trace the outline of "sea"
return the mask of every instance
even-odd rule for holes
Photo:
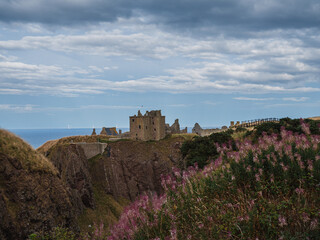
[[[59,129],[10,129],[8,130],[12,132],[30,144],[35,149],[39,147],[49,140],[53,140],[62,138],[63,137],[73,136],[86,135],[91,135],[91,134],[93,130],[92,128],[69,128],[61,129],[63,128]],[[129,130],[129,128],[121,128],[117,128],[118,133],[120,129],[124,132],[130,131]],[[96,133],[99,134],[102,129],[103,128],[96,128]]]
[[[85,135],[91,135],[93,130],[92,128],[60,128],[56,129],[7,129],[10,131],[22,138],[22,139],[30,144],[35,149],[39,147],[49,140],[53,140],[63,138],[63,137]],[[122,133],[129,131],[129,128],[117,128],[117,131],[122,130]],[[102,128],[96,128],[96,133],[98,134],[101,132]],[[192,133],[192,127],[188,127],[188,133]],[[204,129],[207,128],[206,126]]]

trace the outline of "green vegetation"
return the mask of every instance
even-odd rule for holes
[[[163,195],[144,195],[124,209],[123,213],[118,217],[123,205],[115,202],[113,198],[99,189],[99,183],[94,184],[94,193],[97,200],[97,213],[90,215],[90,211],[85,213],[80,219],[83,228],[91,222],[102,222],[91,229],[85,229],[90,233],[82,239],[107,239],[111,240],[122,239],[144,240],[151,239],[157,240],[174,239],[305,239],[319,239],[320,229],[320,121],[315,121],[284,118],[277,122],[264,123],[256,127],[251,131],[240,129],[213,134],[207,137],[188,137],[181,149],[185,164],[182,169],[174,168],[172,174],[162,177]],[[109,229],[103,227],[119,218],[119,222]],[[92,167],[98,159],[94,158],[89,162]],[[112,218],[103,219],[111,214]]]
[[[218,156],[217,145],[215,144],[231,144],[235,149],[235,143],[232,137],[233,131],[227,131],[225,132],[215,133],[205,137],[201,137],[195,136],[192,140],[188,140],[184,142],[181,148],[181,152],[185,162],[185,166],[193,166],[196,162],[201,169],[206,165],[212,160]]]
[[[186,172],[175,168],[172,174],[162,178],[165,194],[159,197],[153,196],[144,196],[126,208],[117,224],[111,228],[110,240],[119,239],[218,239],[319,239],[320,233],[320,213],[319,209],[320,201],[320,135],[311,134],[307,123],[301,122],[300,128],[304,132],[295,134],[281,127],[279,134],[262,133],[255,143],[248,138],[238,143],[235,151],[231,145],[215,147],[219,156],[201,170],[190,166]],[[205,138],[205,142],[194,139],[197,143],[205,146],[208,151],[210,148],[205,144],[211,139]],[[203,154],[202,148],[193,148]]]
[[[105,226],[109,226],[117,221],[124,208],[130,202],[125,199],[115,199],[112,195],[105,193],[104,182],[100,182],[94,177],[92,179],[94,199],[95,201],[95,209],[87,208],[78,218],[78,223],[82,233],[92,233],[95,224],[102,224]],[[98,155],[88,160],[89,166],[89,171],[93,177],[95,173],[95,169],[99,167],[99,161],[102,155]]]
[[[77,239],[75,234],[71,231],[65,228],[61,227],[57,227],[46,233],[34,233],[30,235],[29,236],[28,240],[73,240]]]
[[[35,171],[46,172],[54,174],[58,173],[56,169],[50,161],[41,154],[37,153],[32,147],[14,134],[0,128],[0,152],[6,155],[11,158],[18,160],[24,170],[31,171]]]

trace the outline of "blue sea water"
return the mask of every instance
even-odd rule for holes
[[[50,140],[61,139],[59,138],[71,136],[86,135],[91,135],[92,131],[92,128],[72,128],[70,129],[9,129],[9,130],[23,139],[30,144],[33,148],[37,148],[39,147],[46,142]],[[116,130],[122,129],[122,132],[125,132],[129,130],[128,128],[120,128]],[[96,128],[96,133],[100,133],[101,129],[102,128]]]
[[[23,139],[31,145],[35,149],[39,147],[49,140],[53,140],[62,138],[63,137],[73,136],[86,135],[91,135],[92,131],[92,128],[69,128],[71,129],[65,128],[67,129],[9,129],[9,130]],[[129,128],[118,128],[117,129],[118,132],[121,129],[123,133],[129,131]],[[99,134],[102,129],[103,128],[96,128],[96,133]],[[188,133],[192,133],[192,128],[188,126]]]

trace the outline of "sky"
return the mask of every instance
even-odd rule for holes
[[[279,118],[288,117],[294,118],[320,116],[320,0],[147,0],[54,0],[0,0],[0,127],[11,129],[54,128],[86,128],[107,126],[129,127],[129,116],[142,112],[159,109],[166,118],[167,123],[172,124],[177,117],[180,121],[180,125],[192,127],[196,122],[205,127],[217,127],[230,124],[230,121],[241,121],[273,117]]]

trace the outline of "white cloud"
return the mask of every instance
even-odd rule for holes
[[[236,97],[232,99],[238,100],[249,101],[267,101],[274,100],[274,98],[258,98],[242,97]]]
[[[74,68],[64,68],[60,66],[26,64],[21,62],[0,62],[0,70],[2,74],[0,77],[0,94],[39,94],[60,95],[73,97],[82,94],[101,94],[109,90],[135,92],[144,92],[149,91],[160,92],[183,93],[232,93],[230,92],[247,93],[302,92],[319,92],[320,88],[316,87],[304,86],[304,82],[284,80],[279,83],[273,81],[273,77],[279,75],[267,74],[265,72],[255,73],[251,73],[252,65],[244,64],[210,63],[210,62],[198,63],[187,68],[179,68],[167,70],[168,75],[162,75],[145,77],[127,80],[115,81],[101,78],[97,75],[94,79],[87,74],[93,71],[99,73],[103,72],[104,70],[95,66],[89,66],[88,69]],[[244,77],[252,74],[257,75],[257,79],[265,74],[264,81],[254,81],[248,77]],[[237,99],[240,100],[249,100],[247,99]],[[237,74],[233,73],[237,70]]]
[[[35,105],[28,104],[24,105],[7,104],[0,104],[0,111],[11,111],[24,113],[25,112],[30,112],[34,110],[34,107]]]
[[[196,39],[190,36],[186,36],[165,32],[153,24],[145,25],[135,18],[128,20],[123,20],[113,24],[101,24],[102,30],[97,27],[83,34],[63,33],[56,35],[52,33],[45,36],[26,36],[18,40],[0,40],[0,49],[10,50],[26,50],[34,52],[43,51],[52,51],[58,54],[62,53],[76,60],[79,55],[83,56],[80,61],[86,61],[86,57],[118,57],[117,65],[130,59],[143,60],[130,63],[133,67],[145,61],[161,65],[162,74],[134,77],[130,79],[113,80],[105,71],[113,70],[112,77],[120,73],[116,71],[120,66],[106,65],[101,63],[97,64],[90,60],[86,67],[51,64],[33,64],[7,59],[0,55],[0,73],[0,94],[7,93],[43,94],[73,96],[84,94],[100,94],[109,90],[138,92],[151,91],[179,93],[195,92],[200,93],[235,93],[312,92],[320,91],[319,85],[320,81],[320,70],[315,63],[320,61],[320,50],[305,43],[298,37],[286,38],[287,33],[280,30],[261,37],[257,35],[249,39],[237,39],[224,36],[202,38]],[[315,33],[311,33],[306,30],[295,30],[289,33],[295,36],[301,35],[307,37],[306,33],[310,33],[309,39],[320,42]],[[137,74],[121,66],[122,71],[127,71],[125,76],[136,76]],[[171,62],[180,61],[187,64],[180,66],[171,67]]]
[[[283,98],[284,101],[288,101],[299,102],[304,102],[308,100],[310,98],[306,97],[290,97],[288,98]]]

